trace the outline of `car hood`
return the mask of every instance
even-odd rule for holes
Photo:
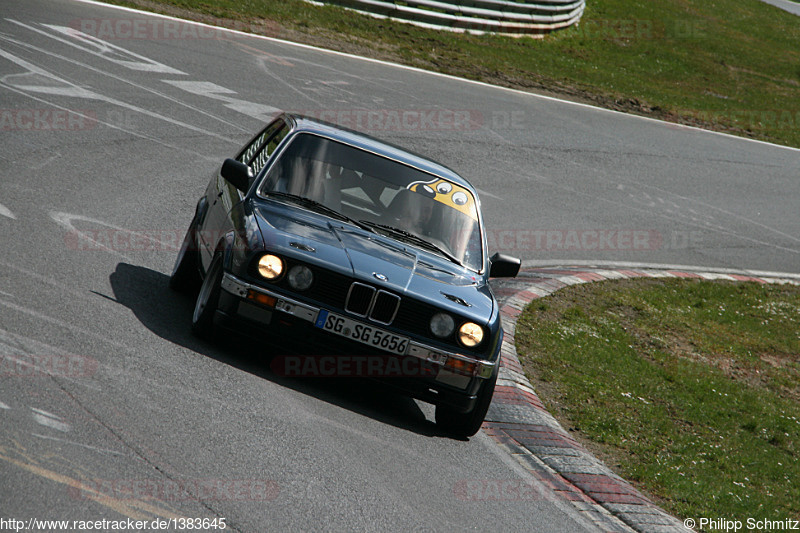
[[[450,310],[455,313],[486,321],[493,312],[493,298],[482,277],[439,256],[416,248],[409,244],[363,230],[340,221],[301,208],[264,200],[253,209],[266,249],[352,277],[378,287],[383,287]]]

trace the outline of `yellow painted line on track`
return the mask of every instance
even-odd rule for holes
[[[80,494],[79,497],[94,501],[120,514],[135,520],[146,520],[158,517],[169,519],[179,519],[183,517],[168,510],[141,500],[133,499],[127,499],[123,500],[110,497],[76,479],[45,468],[0,454],[0,459],[36,475],[64,485]]]

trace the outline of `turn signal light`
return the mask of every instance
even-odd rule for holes
[[[477,365],[475,362],[467,361],[460,359],[449,357],[446,362],[444,366],[449,369],[455,372],[462,374],[471,375],[475,375],[477,369]]]
[[[247,299],[254,301],[265,306],[271,307],[275,306],[277,300],[275,297],[264,294],[250,289],[247,294]]]

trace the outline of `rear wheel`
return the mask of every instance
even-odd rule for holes
[[[196,226],[196,216],[194,217],[185,236],[177,257],[169,282],[169,287],[174,290],[187,293],[194,292],[200,284],[200,278],[198,268],[198,251],[195,234]]]
[[[436,406],[435,413],[435,419],[437,424],[440,428],[456,437],[467,438],[473,436],[479,431],[488,411],[493,395],[497,379],[498,370],[495,370],[494,374],[480,389],[476,403],[472,410],[466,413],[459,412],[446,406],[440,405]]]
[[[212,339],[215,334],[214,316],[218,307],[223,275],[222,260],[222,255],[216,255],[212,261],[205,278],[200,288],[195,305],[192,318],[192,332],[196,335],[203,338]]]

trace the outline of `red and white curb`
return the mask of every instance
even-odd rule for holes
[[[557,268],[523,268],[518,277],[511,280],[493,281],[493,289],[502,303],[501,314],[505,335],[501,352],[501,367],[493,400],[483,426],[483,431],[504,448],[538,479],[574,505],[602,531],[621,532],[675,532],[686,533],[687,529],[682,522],[662,510],[591,454],[571,436],[545,408],[522,370],[515,347],[515,329],[518,316],[532,300],[546,296],[567,286],[603,280],[640,278],[694,278],[698,279],[800,284],[800,274],[738,272],[733,270],[717,271],[695,271],[675,269],[629,268],[608,269],[580,267]]]

